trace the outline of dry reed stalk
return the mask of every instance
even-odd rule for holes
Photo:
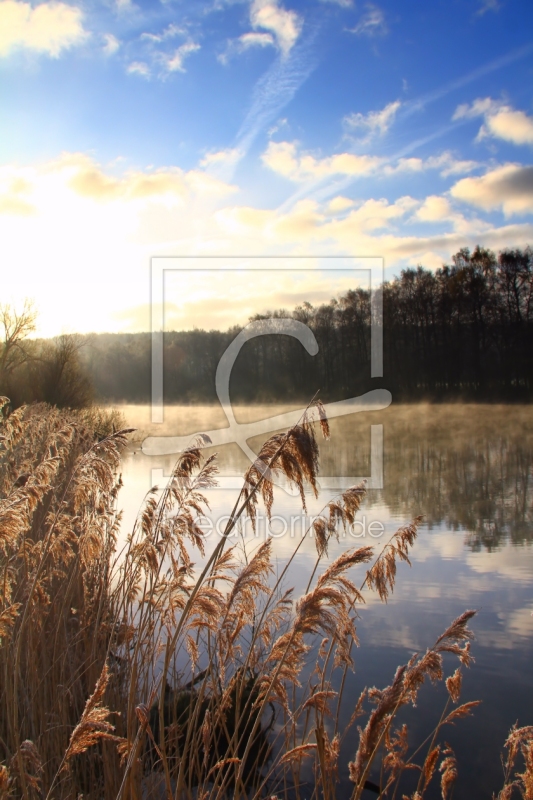
[[[250,469],[223,536],[197,576],[190,547],[205,552],[199,520],[207,505],[203,492],[215,484],[215,456],[202,463],[201,442],[194,442],[178,459],[169,482],[160,496],[151,491],[122,552],[117,552],[118,518],[116,511],[119,460],[126,434],[123,430],[94,438],[106,419],[70,414],[42,407],[17,411],[4,419],[0,431],[0,667],[4,680],[0,703],[0,798],[16,790],[27,799],[42,791],[50,798],[149,798],[148,776],[159,769],[166,798],[258,798],[266,792],[299,797],[302,770],[313,769],[315,795],[335,799],[341,738],[337,714],[356,636],[356,604],[364,601],[364,591],[375,591],[383,602],[394,588],[397,560],[408,561],[421,518],[399,530],[376,558],[371,547],[344,552],[324,566],[331,538],[353,523],[366,489],[354,486],[327,504],[274,581],[271,540],[251,552],[227,547],[230,534],[247,514],[254,523],[259,497],[271,515],[274,480],[281,477],[297,487],[304,509],[306,485],[317,495],[318,449],[313,426],[317,421],[326,437],[329,433],[323,407],[316,402],[292,429],[267,441]],[[464,612],[426,652],[399,668],[390,687],[365,691],[357,701],[350,725],[362,714],[367,695],[376,704],[361,730],[358,750],[349,769],[358,798],[382,745],[385,788],[398,787],[404,770],[416,769],[404,725],[393,735],[391,726],[402,706],[414,702],[424,679],[442,680],[442,654],[451,652],[467,667],[471,661],[468,622],[474,612]],[[475,704],[466,703],[444,713],[429,740],[415,797],[422,797],[439,773],[444,797],[458,774],[451,748],[436,741],[442,727],[470,713]],[[509,740],[508,777],[502,800],[515,788],[531,797],[531,736],[519,728]],[[316,540],[316,560],[302,598],[283,586],[302,541],[311,533]],[[459,702],[462,675],[458,669],[446,682],[450,702]],[[318,636],[322,640],[314,666],[304,683],[310,652]],[[364,579],[355,583],[351,572],[375,558]],[[510,778],[519,750],[526,762],[526,772]],[[111,726],[108,708],[118,713]]]
[[[67,748],[69,733],[77,724],[93,674],[100,671],[106,655],[105,569],[116,535],[115,505],[117,486],[116,471],[126,434],[119,432],[98,443],[80,415],[39,406],[19,409],[3,420],[0,431],[0,618],[2,625],[0,648],[0,668],[2,672],[0,695],[0,733],[3,755],[23,797],[36,790],[26,767],[29,751],[25,741],[31,741],[42,763],[41,784],[48,788]],[[94,415],[100,424],[105,422],[105,415]],[[90,783],[90,769],[84,783]]]
[[[351,779],[355,786],[352,796],[353,800],[358,800],[361,794],[371,766],[400,707],[408,703],[415,705],[418,692],[427,677],[432,683],[443,679],[443,653],[451,653],[457,656],[463,666],[469,666],[473,660],[470,651],[470,640],[474,637],[468,626],[469,620],[475,615],[476,611],[466,611],[459,617],[439,636],[434,645],[421,656],[416,655],[405,665],[398,668],[393,683],[384,690],[371,689],[369,697],[377,704],[364,729],[360,729],[360,743],[353,762],[349,764]],[[473,702],[462,706],[449,714],[437,727],[428,756],[430,760],[425,762],[426,769],[433,758],[435,737],[441,726],[469,713],[479,703]],[[457,694],[459,680],[455,672],[450,684],[452,693]],[[421,797],[426,788],[421,779],[417,790]]]
[[[517,723],[512,727],[505,744],[507,755],[504,762],[502,758],[504,770],[504,786],[497,796],[496,800],[508,800],[517,795],[526,800],[532,800],[533,796],[533,726],[518,727]],[[524,769],[520,774],[517,770],[516,763],[519,757],[522,758]]]

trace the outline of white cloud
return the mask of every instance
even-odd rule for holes
[[[270,142],[266,151],[262,156],[263,163],[277,173],[285,177],[298,182],[309,180],[320,179],[335,175],[358,176],[367,175],[376,171],[384,159],[373,156],[342,153],[323,158],[318,158],[309,154],[299,154],[297,142]]]
[[[528,144],[533,146],[533,118],[527,115],[524,111],[514,109],[510,106],[490,98],[478,98],[471,105],[465,104],[459,105],[454,114],[453,119],[474,118],[480,116],[484,117],[484,122],[478,134],[479,139],[491,136],[519,145]]]
[[[526,166],[510,163],[498,167],[479,177],[471,177],[462,179],[451,188],[450,192],[452,196],[459,200],[488,211],[501,209],[506,216],[533,213],[533,166]]]
[[[363,232],[367,232],[389,227],[390,222],[404,217],[418,205],[418,201],[409,196],[404,196],[391,203],[387,200],[383,198],[378,200],[372,199],[365,201],[361,206],[350,213],[348,218],[355,228]]]
[[[377,200],[371,199],[357,205],[344,198],[338,198],[339,202],[322,209],[316,201],[307,199],[299,201],[288,213],[282,214],[275,211],[245,207],[224,208],[216,213],[215,218],[225,233],[234,236],[263,236],[265,241],[298,242],[303,246],[312,242],[321,240],[338,241],[348,233],[353,239],[359,237],[359,241],[364,241],[366,246],[372,240],[374,231],[389,229],[393,221],[402,219],[418,206],[418,201],[406,195],[391,204],[384,198]],[[349,207],[353,209],[341,219],[333,219],[328,215]]]
[[[520,247],[533,240],[533,223],[496,226],[476,218],[472,209],[468,218],[457,211],[461,197],[432,195],[421,200],[406,195],[392,201],[378,195],[362,201],[337,194],[322,201],[303,199],[288,210],[264,207],[232,205],[231,197],[237,188],[215,177],[217,166],[237,156],[233,150],[206,154],[201,167],[187,171],[174,167],[120,171],[119,165],[104,167],[86,155],[75,153],[37,167],[0,167],[0,259],[13,265],[10,277],[14,291],[23,298],[29,284],[43,309],[42,320],[47,333],[57,333],[59,324],[86,331],[121,328],[118,312],[146,305],[146,270],[151,254],[207,254],[233,256],[241,254],[331,255],[357,252],[384,257],[394,269],[419,263],[432,267],[442,264],[461,247],[482,244],[497,250],[512,244]],[[282,168],[290,175],[317,177],[334,170],[361,171],[361,162],[335,163],[336,155],[325,159],[302,155],[295,146]],[[73,252],[76,252],[76,280],[82,284],[85,301],[82,307],[69,301]],[[434,223],[444,231],[421,236],[415,227]],[[57,318],[57,305],[65,311],[60,323]],[[128,265],[128,281],[124,281],[124,264]],[[100,298],[102,284],[109,290]],[[56,292],[64,293],[59,304]]]
[[[384,35],[388,32],[384,12],[377,6],[371,3],[366,3],[366,11],[361,18],[358,24],[353,28],[347,30],[358,35],[363,35],[371,37],[380,35]]]
[[[156,170],[136,171],[129,172],[119,177],[115,177],[90,158],[81,154],[68,154],[47,167],[47,173],[52,174],[70,191],[81,197],[97,202],[108,203],[112,201],[128,202],[133,201],[168,202],[182,206],[192,195],[215,196],[224,196],[234,191],[235,187],[229,185],[200,170],[190,170],[186,172],[176,167],[169,167]]]
[[[83,13],[79,8],[60,2],[46,2],[32,8],[31,4],[14,0],[1,0],[0,5],[0,56],[7,56],[13,49],[24,48],[47,54],[52,57],[58,57],[60,52],[84,41],[88,35],[83,26]]]
[[[128,65],[127,70],[126,70],[128,74],[140,75],[143,77],[150,77],[150,69],[148,65],[144,62],[134,61]]]
[[[105,43],[103,47],[104,54],[107,56],[111,56],[119,50],[120,46],[120,41],[112,34],[104,34],[104,41]]]
[[[343,121],[346,128],[352,132],[361,132],[363,135],[361,141],[366,143],[376,136],[383,136],[390,128],[402,103],[398,100],[388,104],[381,111],[371,111],[366,114],[359,112],[351,114],[345,117]]]
[[[253,0],[250,11],[250,21],[254,29],[260,28],[269,31],[274,35],[278,47],[284,56],[288,54],[296,42],[301,32],[303,23],[301,17],[294,11],[289,11],[279,6],[276,0]]]
[[[491,230],[491,225],[481,220],[473,220],[468,218],[453,208],[447,197],[436,195],[432,195],[425,198],[424,202],[418,207],[412,218],[411,222],[435,223],[439,223],[447,225],[457,234],[470,235],[475,231],[479,236]],[[433,265],[430,259],[426,257],[424,264]]]
[[[328,205],[328,210],[333,213],[339,213],[344,211],[348,208],[353,207],[354,201],[342,196],[337,196],[330,201]]]
[[[262,156],[263,163],[278,174],[297,182],[321,179],[338,175],[357,177],[372,174],[378,177],[392,177],[410,172],[421,173],[431,170],[438,170],[443,177],[468,173],[480,166],[478,162],[457,159],[449,151],[424,159],[415,157],[409,158],[401,158],[393,163],[382,157],[367,155],[358,155],[346,152],[322,158],[300,151],[297,142],[271,142]]]
[[[415,216],[419,221],[435,222],[439,222],[450,218],[452,211],[449,201],[445,197],[433,195],[426,198],[422,205],[418,209]]]
[[[479,243],[494,249],[500,249],[512,242],[518,246],[524,246],[533,239],[533,223],[506,225],[499,227],[472,216],[468,218],[459,213],[448,199],[432,196],[423,201],[406,196],[391,202],[384,198],[372,198],[363,202],[351,202],[346,198],[321,204],[308,198],[297,203],[289,210],[261,209],[250,207],[226,207],[215,213],[214,221],[224,239],[231,241],[230,252],[261,252],[263,247],[270,253],[278,246],[283,246],[283,252],[324,254],[357,252],[384,257],[388,264],[397,268],[423,263],[430,268],[436,268],[449,259],[450,254],[465,246],[472,247]],[[449,223],[449,229],[428,235],[412,234],[412,223]],[[444,216],[449,209],[450,217]]]
[[[191,54],[201,49],[199,44],[192,42],[187,42],[176,49],[173,55],[162,55],[161,58],[165,68],[169,72],[174,72],[176,71],[185,72],[185,69],[183,65],[186,58]]]
[[[503,107],[497,114],[489,116],[486,121],[485,128],[487,133],[499,138],[506,140],[518,145],[525,144],[533,145],[533,118],[528,116],[522,111],[517,111],[507,107]]]
[[[147,77],[153,75],[162,80],[167,79],[170,73],[179,72],[185,72],[185,61],[191,54],[200,50],[201,46],[189,38],[181,45],[173,48],[169,42],[179,36],[187,35],[187,29],[171,23],[159,33],[143,32],[139,38],[143,44],[144,60],[135,62],[128,68],[127,72]]]
[[[225,51],[217,57],[221,63],[226,64],[233,55],[242,53],[252,48],[257,47],[275,46],[276,44],[273,36],[268,33],[250,32],[242,35],[234,40],[229,40]]]

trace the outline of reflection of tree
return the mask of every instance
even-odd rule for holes
[[[382,423],[384,434],[384,490],[369,490],[366,503],[379,520],[383,504],[398,521],[423,514],[429,529],[445,528],[465,532],[467,545],[473,550],[496,549],[507,541],[519,544],[533,541],[533,406],[524,406],[440,404],[400,405],[394,404],[385,411],[351,415],[330,420],[331,439],[320,444],[320,483],[323,477],[370,476],[370,425]],[[247,466],[244,456],[236,446],[221,451],[224,474],[240,475]],[[239,410],[240,422],[263,418],[287,409],[257,406]],[[256,437],[248,443],[258,453],[265,435]],[[202,421],[195,417],[195,424],[202,425]]]
[[[421,412],[415,406],[396,416],[392,408],[385,424],[385,487],[382,494],[383,501],[401,516],[424,512],[429,528],[444,524],[451,529],[468,531],[467,543],[474,550],[495,548],[507,539],[517,544],[533,540],[533,414],[528,407],[514,407],[516,418],[505,419],[509,408],[474,406],[461,407],[443,406],[424,409],[425,413],[435,421],[420,420]]]

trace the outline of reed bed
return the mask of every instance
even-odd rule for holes
[[[400,528],[379,553],[369,546],[345,551],[330,561],[327,548],[343,527],[352,524],[366,493],[364,485],[352,487],[327,504],[308,533],[316,542],[316,560],[303,596],[295,597],[289,582],[298,546],[279,574],[274,575],[271,539],[251,549],[231,543],[230,535],[248,518],[253,521],[260,502],[271,512],[275,479],[286,479],[298,488],[305,509],[305,487],[317,494],[318,430],[327,438],[329,426],[320,402],[310,405],[297,426],[268,440],[246,474],[244,487],[229,517],[224,535],[207,558],[199,519],[206,507],[205,492],[216,483],[216,456],[202,460],[202,441],[193,442],[179,457],[166,488],[149,493],[125,545],[119,548],[117,501],[121,451],[131,430],[117,427],[118,420],[95,411],[74,413],[41,406],[24,407],[9,414],[3,397],[0,440],[0,797],[60,799],[226,798],[337,798],[341,743],[353,740],[353,755],[348,766],[353,800],[368,796],[421,798],[434,792],[450,798],[458,775],[457,758],[443,738],[446,727],[473,712],[476,702],[460,702],[462,671],[472,663],[470,621],[476,612],[466,610],[426,649],[398,668],[388,687],[366,689],[354,704],[348,728],[339,723],[346,674],[353,666],[357,609],[372,592],[385,602],[394,588],[397,562],[408,561],[422,518]],[[514,797],[533,798],[533,728],[514,728],[509,735],[501,800]],[[411,747],[401,708],[415,704],[423,683],[445,681],[448,699],[438,724],[423,743]],[[195,550],[204,558],[202,570],[194,568]],[[379,766],[379,785],[369,779]]]

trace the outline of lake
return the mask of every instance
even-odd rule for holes
[[[350,674],[345,691],[346,721],[352,713],[353,703],[365,685],[382,688],[390,683],[397,665],[406,662],[413,652],[427,649],[454,618],[470,607],[479,610],[471,625],[477,637],[472,647],[476,663],[464,674],[462,701],[483,700],[473,716],[448,727],[443,736],[457,752],[459,776],[453,798],[490,797],[503,785],[500,757],[510,725],[533,723],[533,407],[514,405],[424,405],[392,406],[384,410],[332,419],[330,441],[320,441],[322,490],[318,499],[306,494],[308,516],[304,519],[297,499],[280,486],[275,493],[272,528],[260,517],[255,540],[250,527],[245,528],[245,541],[250,547],[271,533],[278,565],[282,565],[309,521],[337,491],[344,477],[371,477],[371,425],[382,425],[383,445],[382,478],[373,481],[383,488],[370,488],[359,516],[360,524],[330,547],[329,558],[335,558],[343,548],[372,544],[380,548],[400,525],[423,513],[425,519],[412,553],[412,567],[400,564],[395,590],[386,607],[369,595],[357,626],[360,646],[355,652],[355,672]],[[128,424],[138,427],[137,440],[123,455],[123,486],[118,505],[124,509],[123,533],[130,531],[144,494],[171,473],[174,456],[145,456],[140,445],[145,436],[175,436],[226,426],[221,407],[167,407],[164,425],[151,425],[149,406],[120,406]],[[238,493],[239,477],[250,463],[236,444],[218,448],[222,487],[208,492],[212,513],[204,524],[208,543],[215,542]],[[408,722],[411,744],[420,744],[439,719],[447,695],[444,687],[424,686],[416,710],[408,709],[399,720]],[[297,594],[304,592],[316,555],[313,540],[305,540],[290,581]],[[289,410],[280,406],[235,407],[237,422],[247,423]],[[355,752],[358,734],[354,726],[342,748],[340,796],[350,796],[345,765]],[[264,436],[249,441],[256,452]],[[440,797],[436,784],[432,796]]]

